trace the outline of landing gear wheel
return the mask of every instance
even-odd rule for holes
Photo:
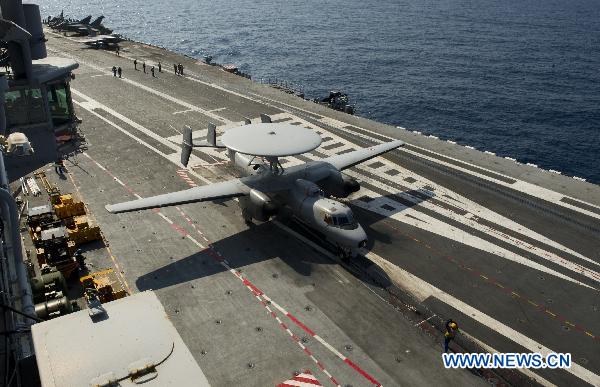
[[[242,212],[242,216],[246,224],[246,225],[250,226],[253,225],[252,217],[250,216],[249,216],[248,212],[243,210]]]
[[[344,262],[347,263],[350,261],[351,255],[347,250],[340,247],[338,247],[337,250],[337,254],[340,259]]]

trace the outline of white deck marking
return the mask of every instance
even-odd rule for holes
[[[556,351],[544,346],[541,344],[480,311],[468,304],[441,290],[399,267],[392,264],[383,258],[374,253],[370,252],[367,257],[384,269],[394,282],[400,286],[408,288],[412,290],[416,290],[414,294],[420,294],[420,302],[424,301],[427,297],[434,297],[442,301],[452,307],[493,330],[513,342],[523,347],[532,352],[542,353],[545,356]],[[582,380],[594,385],[600,384],[600,376],[572,361],[572,368],[563,370],[572,374]]]
[[[98,118],[112,126],[126,135],[136,140],[140,144],[146,147],[181,168],[182,166],[179,160],[179,155],[180,147],[176,146],[172,143],[126,117],[120,114],[104,105],[92,100],[93,106],[91,108],[89,104],[73,101],[73,102],[85,109]],[[177,151],[174,158],[172,153],[168,155],[164,153],[118,125],[112,121],[107,119],[94,111],[95,107],[100,107],[111,114],[115,113],[117,118],[123,117],[125,122],[163,144]],[[205,183],[209,183],[211,181],[191,170],[188,170],[188,174],[192,175]],[[84,98],[90,98],[83,94],[71,89],[72,92]],[[199,161],[201,159],[195,158]]]
[[[368,190],[363,188],[363,194],[367,193],[374,199],[367,203],[357,199],[353,204],[357,206],[421,229],[461,243],[511,261],[554,276],[587,288],[595,289],[595,288],[525,257],[503,248],[483,239],[473,235],[461,229],[451,226],[446,223],[428,215],[407,207],[400,203],[381,196],[377,193]],[[382,208],[383,205],[388,205],[394,208],[393,212]],[[564,264],[561,266],[568,266]]]
[[[467,198],[445,188],[412,172],[385,159],[381,158],[378,160],[387,165],[391,169],[395,169],[400,173],[396,176],[415,179],[413,183],[403,180],[401,184],[413,190],[422,190],[424,186],[430,186],[435,188],[435,199],[451,206],[459,208],[469,212],[463,216],[468,219],[475,218],[481,218],[497,224],[503,227],[526,236],[580,258],[595,265],[600,265],[600,263],[588,258],[577,252],[564,246],[559,243],[536,232],[512,220],[492,211],[485,207]],[[375,170],[360,165],[355,168],[368,174],[373,174],[387,181],[394,181],[385,172],[382,168]],[[387,188],[391,192],[397,192],[397,189]],[[498,238],[504,240],[508,236],[502,235]],[[501,231],[493,230],[497,233],[501,234]]]
[[[508,183],[494,178],[462,167],[457,165],[440,160],[406,148],[401,148],[401,150],[408,153],[446,166],[477,177],[483,180],[487,180],[507,188],[513,189],[544,200],[556,205],[561,206],[600,220],[600,215],[595,213],[561,201],[561,199],[570,197],[549,189],[510,177],[512,179],[517,181],[513,183]],[[594,205],[575,198],[570,198],[579,201],[597,209],[600,210],[600,207]],[[498,172],[492,171],[491,172],[498,174]],[[436,152],[428,151],[434,153]]]
[[[396,194],[414,203],[419,203],[419,206],[429,209],[469,227],[495,237],[523,250],[527,251],[555,264],[559,265],[569,270],[587,277],[597,282],[600,282],[600,273],[576,263],[574,263],[548,251],[520,240],[481,224],[474,220],[466,218],[457,214],[450,210],[441,207],[434,204],[409,195],[405,193]],[[391,199],[385,201],[397,209],[390,217],[404,222],[408,219],[397,211],[401,211],[416,217],[427,220],[429,227],[423,227],[430,230],[433,226],[434,222],[426,219],[435,219],[413,208],[409,208],[402,204]],[[371,184],[388,192],[393,192],[392,188],[384,185],[378,181],[369,178],[363,175],[350,171],[349,170],[348,175],[367,181]],[[365,203],[360,200],[354,200],[353,204],[357,205],[364,208],[365,204],[372,211],[382,214],[381,208],[376,206],[380,204],[377,199],[370,203]],[[354,194],[354,197],[359,197],[365,194],[366,188]],[[369,196],[374,198],[381,197],[378,193],[371,192]],[[506,252],[505,250],[500,256],[505,256]],[[445,223],[443,223],[447,227],[451,227]],[[462,243],[462,240],[458,239],[456,240]]]
[[[185,107],[190,110],[199,112],[213,119],[228,123],[233,122],[221,116],[212,113],[208,110],[203,109],[177,98],[147,86],[128,78],[121,78],[120,80],[152,94]],[[102,67],[77,59],[78,63],[89,67],[103,73],[111,73],[110,69],[106,69]],[[53,49],[47,49],[60,55],[75,59],[72,55],[62,51]]]
[[[176,111],[171,114],[175,115],[189,112],[191,112],[195,111],[191,109],[185,109],[187,110]]]

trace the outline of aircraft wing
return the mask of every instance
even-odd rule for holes
[[[343,170],[373,158],[377,156],[404,145],[404,141],[399,140],[388,142],[346,153],[341,155],[337,155],[326,158],[321,161],[331,164],[339,170]]]
[[[111,205],[104,206],[109,212],[114,213],[126,212],[145,209],[170,206],[195,202],[208,201],[219,199],[241,196],[248,194],[251,189],[239,179],[236,179],[228,181],[205,185],[185,190],[155,196]]]

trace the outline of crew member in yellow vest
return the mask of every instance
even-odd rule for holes
[[[444,352],[447,353],[449,348],[449,345],[450,341],[454,339],[456,334],[458,331],[458,327],[457,323],[450,319],[446,322],[445,326],[444,341]]]

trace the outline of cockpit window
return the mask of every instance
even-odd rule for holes
[[[345,225],[350,223],[348,217],[344,216],[340,216],[338,219],[339,224],[340,226]]]
[[[347,229],[354,229],[358,226],[353,217],[351,213],[345,214],[336,214],[332,215],[326,214],[324,218],[325,222],[329,225],[340,228]]]

